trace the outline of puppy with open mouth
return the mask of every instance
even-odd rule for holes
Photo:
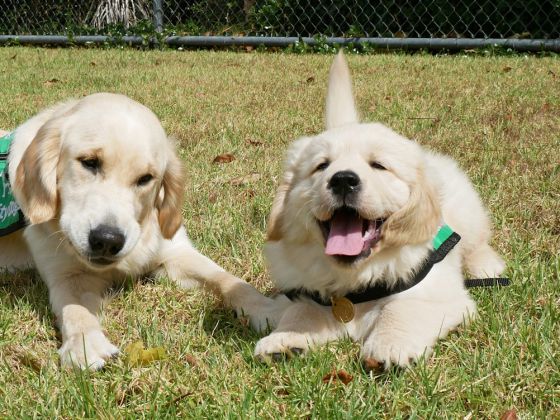
[[[387,368],[393,365],[405,366],[432,351],[435,341],[475,315],[475,304],[464,287],[464,269],[474,276],[497,276],[504,270],[504,262],[488,244],[491,234],[490,222],[480,198],[466,176],[450,158],[426,150],[379,123],[359,123],[352,93],[349,71],[343,55],[339,53],[331,68],[326,107],[326,131],[316,136],[301,138],[292,144],[287,154],[285,173],[274,201],[269,222],[265,254],[273,281],[282,294],[276,297],[257,300],[241,308],[257,329],[273,328],[272,332],[257,343],[255,354],[261,358],[275,358],[286,354],[301,353],[319,345],[347,336],[361,344],[362,358],[379,361]]]

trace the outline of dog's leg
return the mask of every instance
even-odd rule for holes
[[[0,249],[2,250],[0,254],[0,270],[6,269],[10,272],[17,270],[32,268],[34,266],[32,257],[23,238],[22,229],[4,237],[0,237]]]
[[[444,337],[463,322],[467,322],[475,313],[475,303],[466,295],[460,300],[452,300],[448,302],[442,302],[411,299],[398,299],[388,303],[382,308],[362,346],[362,357],[366,359],[371,358],[384,364],[385,369],[395,365],[406,367],[423,355],[429,356],[438,338]]]
[[[329,307],[319,305],[313,302],[304,301],[288,302],[276,329],[269,335],[261,339],[256,345],[255,356],[261,359],[276,359],[285,355],[300,354],[312,348],[340,338],[348,334],[344,324],[334,318]]]
[[[166,241],[162,248],[161,253],[162,264],[169,278],[185,289],[202,285],[221,297],[227,305],[235,310],[239,316],[248,317],[251,324],[257,331],[265,331],[267,327],[275,325],[281,313],[289,300],[283,295],[274,299],[266,297],[251,285],[227,272],[221,267],[195,249],[188,239],[182,228],[171,241]]]
[[[62,345],[59,351],[62,366],[76,366],[83,368],[99,369],[104,365],[106,360],[118,353],[118,348],[111,344],[104,334],[97,316],[98,312],[101,308],[104,294],[111,282],[109,273],[97,275],[85,269],[62,243],[63,239],[46,226],[41,224],[29,226],[25,231],[26,240],[39,272],[49,291],[49,299],[62,336]]]
[[[465,256],[465,264],[471,276],[476,278],[489,277],[496,277],[502,274],[505,268],[505,264],[503,260],[490,245],[484,243]]]
[[[106,360],[118,354],[119,350],[104,336],[97,314],[101,307],[103,294],[109,285],[103,279],[89,274],[53,276],[49,275],[43,277],[49,289],[50,302],[62,335],[62,345],[59,351],[62,366],[77,366],[81,368],[87,368],[98,369],[104,366]]]

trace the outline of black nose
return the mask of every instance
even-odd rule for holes
[[[352,171],[346,170],[337,172],[333,175],[329,181],[328,186],[333,192],[334,194],[344,196],[348,194],[357,192],[360,188],[360,179],[358,175]]]
[[[92,254],[99,257],[108,257],[115,256],[123,248],[125,241],[125,235],[117,228],[106,225],[100,225],[91,230],[89,234],[89,242]]]

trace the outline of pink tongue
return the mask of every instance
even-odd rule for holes
[[[355,256],[361,253],[364,245],[364,240],[362,234],[363,220],[357,215],[350,215],[347,213],[339,213],[331,220],[329,236],[328,235],[325,251],[326,255],[338,255]]]

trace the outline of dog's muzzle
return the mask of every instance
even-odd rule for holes
[[[91,261],[102,265],[107,265],[114,262],[114,258],[123,248],[126,240],[125,236],[120,229],[110,226],[102,224],[91,230],[88,238],[90,250],[90,257]]]
[[[332,192],[335,195],[343,199],[350,196],[354,195],[360,191],[361,187],[361,181],[359,177],[355,172],[348,170],[343,170],[335,173],[330,179],[328,183],[328,187]]]

